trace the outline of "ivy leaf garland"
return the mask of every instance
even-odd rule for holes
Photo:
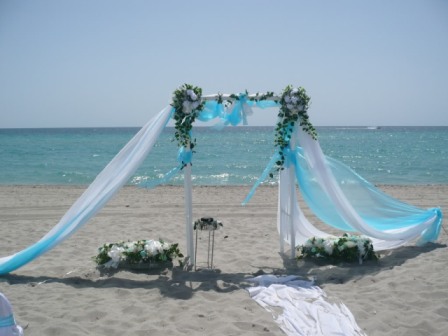
[[[313,139],[317,140],[317,134],[315,129],[309,120],[307,112],[311,98],[306,93],[305,88],[294,88],[289,84],[284,90],[281,96],[280,102],[279,119],[275,129],[275,138],[274,142],[275,146],[279,148],[280,159],[276,162],[277,171],[282,170],[285,162],[285,156],[284,151],[289,145],[295,125],[299,122],[301,129],[311,135]],[[270,176],[272,179],[273,175],[271,172]]]
[[[321,238],[313,237],[307,240],[305,244],[298,247],[297,249],[299,253],[298,259],[313,258],[326,260],[333,264],[341,262],[348,262],[359,261],[360,265],[365,260],[377,260],[379,259],[378,255],[374,252],[374,248],[371,239],[363,236],[351,235],[344,233],[343,237],[335,237]]]
[[[272,92],[268,91],[267,93],[261,94],[257,92],[254,96],[249,97],[249,100],[257,102],[269,99],[275,97],[275,96],[274,92]],[[277,102],[277,100],[273,100],[276,102]]]
[[[204,109],[205,102],[202,101],[202,89],[198,87],[188,84],[184,84],[178,89],[174,91],[172,105],[175,110],[174,116],[175,124],[175,138],[179,147],[183,147],[193,149],[195,145],[195,140],[192,140],[190,133],[194,122],[199,112]]]
[[[285,162],[285,150],[289,145],[294,129],[297,123],[303,128],[301,129],[311,135],[313,139],[317,140],[317,134],[315,129],[309,120],[307,112],[310,101],[310,97],[306,93],[305,89],[301,87],[297,88],[288,85],[284,90],[280,98],[279,120],[275,129],[275,138],[274,143],[279,149],[280,158],[276,163],[276,171],[282,170]],[[184,84],[178,89],[174,91],[172,105],[175,110],[174,116],[175,124],[175,138],[179,147],[188,148],[192,150],[196,144],[196,140],[191,138],[191,134],[192,126],[199,112],[204,108],[205,102],[202,101],[202,89],[198,87],[188,84]],[[275,97],[274,92],[268,92],[264,94],[257,94],[251,97],[248,99],[257,102]],[[228,97],[234,100],[240,100],[240,96],[232,94]],[[217,98],[218,103],[223,103],[223,95],[219,94]],[[273,175],[271,172],[270,176],[272,179]],[[228,99],[228,103],[232,102]]]

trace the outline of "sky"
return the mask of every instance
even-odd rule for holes
[[[274,91],[279,94],[288,84],[304,87],[311,98],[310,119],[315,126],[448,126],[448,1],[436,0],[321,1],[283,0],[170,1],[116,0],[0,0],[0,128],[83,127],[140,127],[171,102],[172,92],[182,84],[188,83],[201,87],[204,94]],[[249,120],[250,125],[275,125],[277,110],[257,110]]]

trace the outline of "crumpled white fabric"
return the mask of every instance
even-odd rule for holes
[[[23,331],[22,327],[16,324],[13,316],[13,312],[12,307],[9,301],[3,293],[0,293],[0,336],[23,336]],[[11,321],[11,323],[4,323],[10,325],[4,325],[3,321]]]
[[[291,276],[279,277],[272,275],[261,275],[248,280],[257,284],[258,286],[248,288],[249,295],[261,306],[273,314],[274,319],[279,325],[282,330],[288,335],[308,336],[312,335],[334,336],[366,335],[358,325],[349,309],[342,303],[333,303],[329,301],[324,291],[319,287],[314,285],[313,281],[300,280],[297,276]],[[283,312],[277,316],[273,307],[282,308]]]

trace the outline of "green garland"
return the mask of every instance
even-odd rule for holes
[[[279,120],[276,126],[274,145],[279,148],[280,159],[276,162],[277,170],[282,170],[285,162],[285,158],[284,151],[289,145],[295,125],[298,121],[303,131],[304,131],[311,135],[313,139],[317,139],[317,134],[315,129],[309,120],[309,117],[307,111],[310,102],[310,98],[306,93],[305,89],[301,87],[297,89],[293,88],[290,84],[283,91],[280,101],[281,106],[278,114]],[[274,174],[270,174],[271,178]]]
[[[299,254],[298,259],[306,259],[308,258],[325,260],[334,264],[341,262],[353,262],[357,261],[361,264],[365,260],[378,260],[378,257],[374,250],[371,240],[367,237],[345,234],[341,237],[331,237],[326,239],[313,237],[307,240],[305,244],[297,248]]]
[[[204,108],[205,102],[202,101],[202,89],[189,84],[185,84],[178,89],[174,91],[172,105],[175,110],[174,116],[175,124],[175,138],[177,141],[179,147],[183,147],[193,149],[195,146],[196,141],[191,139],[190,131],[195,120],[199,112]]]
[[[113,243],[106,243],[98,249],[98,254],[93,259],[100,267],[114,258],[111,257],[112,253],[117,260],[117,267],[119,263],[134,264],[138,264],[161,263],[171,261],[176,258],[182,258],[183,255],[180,251],[177,243],[167,243],[162,240],[155,241],[153,240],[140,240],[136,241],[133,241]]]
[[[298,122],[302,130],[311,135],[313,139],[317,139],[317,134],[315,129],[309,120],[307,112],[311,98],[306,93],[304,88],[294,88],[289,84],[284,90],[281,96],[280,101],[279,120],[275,129],[275,138],[274,143],[279,151],[280,157],[276,164],[276,170],[282,170],[285,162],[285,150],[289,145],[294,128]],[[175,110],[174,116],[175,124],[175,138],[179,147],[184,147],[192,150],[196,144],[196,139],[191,139],[191,134],[192,126],[199,112],[203,110],[205,103],[202,99],[202,89],[198,87],[188,84],[184,84],[178,89],[174,91],[172,105]],[[255,96],[249,97],[249,100],[257,102],[275,97],[273,91],[262,94],[257,93]],[[228,97],[235,100],[240,100],[240,95],[232,94]],[[223,96],[219,94],[217,100],[219,104],[224,102]],[[245,95],[249,96],[247,90]],[[269,176],[273,177],[272,172]]]
[[[257,102],[260,101],[266,100],[275,96],[274,92],[272,92],[268,91],[267,93],[261,94],[257,92],[254,96],[249,97],[249,100]],[[275,100],[273,101],[277,102],[279,101]]]

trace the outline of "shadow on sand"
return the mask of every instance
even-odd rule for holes
[[[335,265],[308,260],[297,261],[286,254],[281,254],[283,261],[283,268],[272,268],[261,265],[252,265],[260,270],[254,273],[222,273],[219,269],[198,271],[193,271],[177,267],[161,270],[127,270],[95,269],[78,276],[61,277],[35,276],[11,274],[0,277],[0,281],[5,281],[11,285],[25,285],[34,287],[49,283],[59,283],[76,288],[111,288],[130,289],[141,288],[159,290],[161,295],[177,299],[186,300],[192,297],[198,291],[212,291],[226,293],[246,288],[251,285],[247,279],[263,274],[286,275],[296,275],[306,278],[314,278],[317,285],[321,286],[327,283],[344,283],[351,280],[356,280],[368,275],[372,275],[401,265],[408,260],[440,248],[447,248],[446,244],[431,243],[422,247],[410,246],[402,247],[381,255],[379,261],[369,261],[360,265],[356,263],[343,263]]]

